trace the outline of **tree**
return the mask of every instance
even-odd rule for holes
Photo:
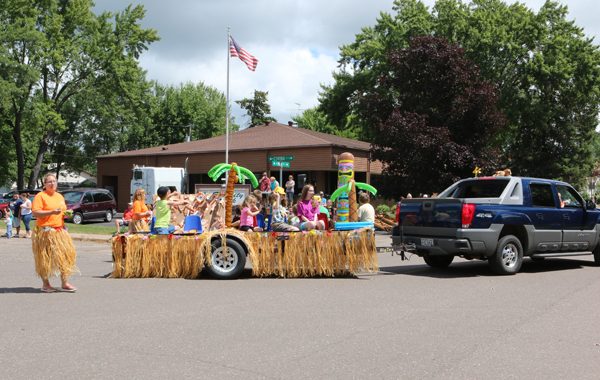
[[[350,128],[344,129],[338,129],[327,120],[327,115],[316,107],[307,109],[303,113],[292,118],[293,121],[297,123],[297,127],[335,135],[355,139],[359,137],[359,131]]]
[[[495,137],[502,165],[512,167],[514,173],[563,179],[578,183],[592,168],[591,142],[594,138],[594,129],[598,123],[598,108],[600,93],[600,55],[598,47],[571,21],[567,20],[567,8],[553,1],[547,1],[537,13],[520,3],[508,4],[498,0],[475,0],[467,4],[459,0],[438,0],[431,11],[419,0],[395,0],[392,14],[382,13],[375,26],[363,28],[353,43],[341,47],[340,69],[334,76],[335,84],[322,90],[320,107],[335,126],[341,129],[345,128],[347,117],[354,117],[352,121],[366,138],[373,138],[374,131],[364,117],[357,100],[362,93],[377,86],[377,78],[389,71],[387,55],[392,50],[405,48],[412,37],[422,35],[442,37],[462,47],[467,58],[477,65],[483,78],[497,86],[500,107],[507,118],[508,128],[500,129]]]
[[[271,121],[276,121],[273,117],[269,116],[271,109],[268,103],[268,92],[255,90],[253,98],[245,98],[241,100],[237,100],[236,103],[239,104],[242,109],[246,110],[246,114],[250,119],[249,128]]]
[[[439,191],[458,179],[469,175],[476,165],[491,171],[498,163],[494,160],[499,151],[490,146],[493,137],[505,124],[505,118],[498,108],[495,87],[481,78],[477,67],[466,58],[463,49],[441,38],[431,37],[413,37],[408,48],[389,51],[387,58],[389,71],[379,76],[377,85],[358,98],[362,119],[370,122],[376,131],[373,140],[373,158],[383,161],[386,173],[397,176],[414,191],[424,192]]]
[[[76,100],[78,94],[86,93],[99,98],[113,99],[118,95],[125,106],[136,106],[140,100],[136,85],[144,81],[144,73],[140,68],[137,60],[148,44],[158,39],[156,31],[141,28],[139,24],[144,15],[143,6],[129,7],[114,16],[107,12],[97,16],[92,11],[92,0],[51,0],[33,3],[22,0],[2,1],[0,9],[0,23],[5,26],[0,31],[0,92],[9,99],[9,104],[2,107],[2,121],[11,128],[17,161],[17,187],[23,187],[26,165],[25,157],[27,148],[32,146],[35,151],[33,160],[28,160],[29,186],[34,186],[42,168],[46,154],[50,148],[57,145],[58,138],[67,128],[65,116],[74,117],[73,109],[79,104]],[[103,82],[104,86],[96,87],[99,82]],[[100,92],[96,89],[109,90]]]
[[[224,94],[214,88],[201,83],[197,84],[188,83],[177,87],[155,84],[151,112],[152,126],[148,132],[154,136],[154,144],[170,144],[184,141],[188,131],[187,126],[191,126],[191,140],[210,138],[225,133],[226,109],[226,100]],[[233,125],[232,129],[237,131],[237,126]]]

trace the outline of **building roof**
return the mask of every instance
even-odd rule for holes
[[[360,150],[370,150],[370,144],[365,142],[291,126],[274,122],[231,133],[230,138],[229,151],[241,151],[286,148],[300,148],[332,146]],[[156,155],[187,154],[196,153],[225,152],[225,134],[207,139],[129,151],[100,156],[101,157],[114,157]]]

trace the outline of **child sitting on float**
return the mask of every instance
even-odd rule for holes
[[[269,202],[271,206],[271,230],[277,232],[295,232],[299,231],[299,228],[287,223],[287,209],[281,205],[281,196],[286,194],[283,188],[279,187],[273,192],[269,196]],[[282,189],[279,192],[278,189]]]
[[[125,226],[128,227],[133,216],[133,203],[129,202],[127,208],[123,214],[123,218],[121,219],[115,219],[116,231],[117,234],[119,234],[121,229],[121,227]]]
[[[314,187],[311,185],[305,185],[302,190],[300,201],[298,203],[298,215],[301,221],[300,228],[303,231],[307,231],[315,229],[322,230],[326,229],[323,221],[318,220],[318,216],[320,203],[315,206],[313,199],[314,193]]]
[[[254,217],[260,212],[260,206],[257,206],[258,201],[254,195],[250,193],[246,198],[243,203],[242,208],[240,219],[240,230],[245,231],[252,231],[259,232],[263,229],[255,225]]]
[[[171,217],[171,206],[188,204],[188,200],[180,200],[176,201],[168,199],[180,194],[176,192],[172,194],[170,190],[167,186],[162,186],[157,189],[157,194],[159,198],[155,203],[155,215],[156,217],[152,233],[162,235],[173,233],[175,231],[175,227],[170,223]]]

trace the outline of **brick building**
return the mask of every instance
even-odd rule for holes
[[[269,156],[293,156],[290,167],[281,169],[284,184],[290,174],[295,178],[298,192],[305,182],[314,184],[317,191],[323,191],[328,195],[337,188],[337,156],[344,152],[351,152],[355,157],[355,176],[357,181],[370,183],[371,175],[382,174],[381,162],[369,160],[369,143],[272,122],[268,124],[242,130],[230,134],[229,152],[229,162],[235,162],[254,172],[258,179],[263,171],[267,171],[270,176],[275,176],[279,182],[280,168],[271,166]],[[123,210],[131,198],[130,185],[133,166],[183,167],[188,157],[189,186],[192,192],[195,185],[213,183],[207,175],[208,170],[217,163],[225,162],[225,134],[213,138],[104,155],[97,158],[97,174],[98,186],[110,189],[116,197],[119,210]]]

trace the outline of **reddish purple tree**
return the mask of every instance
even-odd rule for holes
[[[424,36],[412,38],[409,48],[391,51],[387,56],[388,70],[380,75],[376,88],[357,96],[362,116],[372,125],[372,156],[385,164],[385,173],[396,180],[385,182],[384,192],[392,196],[397,191],[427,192],[440,191],[458,179],[470,176],[474,166],[482,167],[485,173],[498,168],[499,150],[495,148],[493,139],[497,132],[506,125],[505,118],[497,105],[496,87],[481,78],[478,67],[466,58],[463,49],[442,38]]]

